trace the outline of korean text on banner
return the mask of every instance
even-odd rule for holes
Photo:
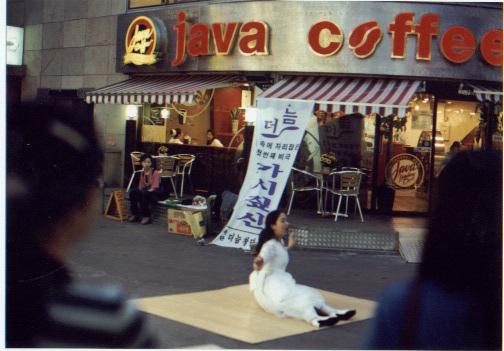
[[[256,123],[247,174],[241,188],[239,196],[232,215],[228,223],[212,243],[220,246],[240,248],[248,251],[257,241],[259,233],[264,227],[266,215],[276,209],[280,201],[294,161],[300,147],[307,123],[313,109],[313,103],[307,102],[298,102],[276,99],[264,99],[258,98],[258,117]]]

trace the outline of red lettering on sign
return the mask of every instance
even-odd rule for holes
[[[174,26],[176,33],[176,47],[175,58],[171,62],[171,66],[176,66],[180,65],[185,61],[186,57],[185,43],[186,41],[186,21],[185,23],[186,16],[185,12],[181,11],[178,15],[179,22]]]
[[[464,63],[471,59],[474,53],[476,46],[476,41],[471,31],[464,27],[460,26],[451,26],[442,35],[440,43],[440,48],[443,55],[446,59],[454,63]]]
[[[248,22],[242,25],[240,29],[240,38],[238,44],[239,50],[242,54],[246,56],[257,55],[268,55],[268,47],[267,43],[268,39],[268,28],[265,22],[258,21],[254,21],[252,22]]]
[[[378,21],[368,21],[370,22],[363,23],[357,26],[351,33],[349,37],[349,47],[353,52],[355,56],[362,59],[368,57],[374,53],[378,44],[382,38],[382,31],[378,25]]]
[[[343,33],[339,26],[335,23],[330,21],[325,20],[316,23],[312,25],[308,33],[308,42],[310,48],[316,55],[324,57],[333,55],[339,51],[343,45]]]
[[[417,35],[417,39],[416,60],[431,60],[431,54],[432,50],[431,46],[432,42],[432,37],[437,35],[438,31],[439,23],[439,15],[433,13],[429,13],[422,16],[419,24],[415,25],[415,32]]]
[[[190,33],[190,37],[187,48],[188,54],[191,56],[200,56],[209,54],[209,29],[207,25],[202,23],[197,23],[191,26]]]
[[[235,39],[238,26],[238,23],[232,22],[227,24],[219,23],[213,23],[212,26],[214,46],[216,51],[216,55],[228,55],[231,50],[233,43]]]
[[[406,37],[410,34],[414,34],[413,21],[414,23],[414,13],[407,13],[401,13],[397,14],[395,18],[395,22],[390,23],[388,26],[388,30],[392,35],[392,50],[391,57],[396,58],[405,59]]]
[[[485,61],[491,65],[499,67],[503,65],[503,31],[498,29],[492,29],[484,34],[481,39],[480,44],[480,52]]]

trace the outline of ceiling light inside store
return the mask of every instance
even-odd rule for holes
[[[417,106],[416,104],[414,109],[417,111],[421,108],[420,107],[417,103]]]
[[[126,108],[126,117],[129,119],[133,120],[137,119],[138,115],[138,106],[134,105],[128,105]]]
[[[249,107],[245,108],[245,122],[249,124],[254,124],[257,118],[257,109],[253,107]]]
[[[169,109],[163,108],[161,111],[161,117],[164,119],[169,119],[170,115],[170,113]]]
[[[447,104],[452,104],[452,101],[447,101]]]

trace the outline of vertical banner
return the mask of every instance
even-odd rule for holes
[[[212,243],[220,246],[240,248],[246,250],[257,242],[259,233],[264,227],[266,215],[277,208],[280,201],[303,137],[308,120],[312,112],[314,103],[308,102],[297,102],[275,99],[264,99],[258,98],[258,114],[256,122],[247,173],[241,188],[239,196],[232,215],[228,223]]]

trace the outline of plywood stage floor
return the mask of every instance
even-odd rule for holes
[[[230,338],[253,344],[308,332],[312,332],[318,329],[303,321],[287,318],[279,318],[262,310],[255,301],[252,294],[248,289],[248,285],[238,285],[217,290],[142,298],[134,300],[140,310],[161,317],[166,318]],[[330,305],[340,309],[353,308],[357,310],[357,314],[350,320],[340,322],[331,328],[337,328],[342,325],[371,318],[375,307],[374,301],[349,296],[327,291],[320,290],[326,301]]]

